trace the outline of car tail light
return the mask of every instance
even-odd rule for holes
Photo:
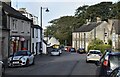
[[[108,60],[104,60],[103,64],[104,66],[108,66]]]

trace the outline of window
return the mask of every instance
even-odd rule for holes
[[[38,29],[36,29],[36,38],[38,38]]]
[[[22,27],[21,33],[24,33],[24,21],[21,21],[22,24],[21,29]]]
[[[110,63],[111,69],[116,69],[114,68],[119,67],[120,63],[120,55],[114,55],[116,56],[112,55],[114,56],[110,56]]]
[[[34,38],[34,28],[32,28],[32,38]]]
[[[107,36],[107,33],[104,33],[105,36]]]
[[[32,43],[32,52],[34,52],[34,43]]]
[[[17,20],[13,19],[12,20],[12,30],[17,30]]]

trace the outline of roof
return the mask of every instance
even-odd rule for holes
[[[91,51],[102,52],[100,50],[88,50]]]
[[[115,30],[116,35],[117,34],[120,34],[120,20],[114,20],[113,22],[113,26]]]
[[[32,25],[31,27],[33,28],[42,29],[42,27],[38,25]]]
[[[90,22],[92,23],[82,25],[82,26],[74,31],[75,32],[88,32],[92,30],[96,27],[102,23],[103,22],[97,22],[99,23],[95,22]]]
[[[114,52],[116,51],[109,53],[109,55],[120,55],[120,52]]]
[[[18,11],[13,8],[5,3],[6,2],[2,2],[3,10],[3,11],[7,12],[8,15],[12,17],[19,18],[17,19],[22,19],[28,21],[33,21],[27,18],[27,17],[23,15]]]

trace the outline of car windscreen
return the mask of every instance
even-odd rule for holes
[[[111,55],[110,58],[110,66],[113,71],[115,68],[120,66],[120,55]]]
[[[59,52],[57,51],[59,50],[56,49],[52,50],[52,52]]]
[[[72,51],[75,51],[75,49],[73,48],[69,49]]]
[[[28,56],[28,55],[27,51],[19,51],[15,53],[14,56]]]
[[[100,54],[100,52],[96,51],[90,51],[90,54]]]

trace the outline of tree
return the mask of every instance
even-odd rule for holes
[[[86,23],[86,19],[95,22],[97,17],[99,17],[103,20],[107,21],[109,19],[120,19],[120,1],[118,2],[113,4],[112,2],[103,2],[93,5],[90,6],[86,5],[78,7],[75,12],[75,16],[64,16],[57,19],[52,20],[48,23],[50,23],[53,25],[48,26],[44,34],[46,35],[44,36],[46,36],[50,35],[55,37],[62,43],[60,44],[64,44],[65,40],[66,40],[69,45],[73,44],[71,43],[72,41],[72,33],[73,31],[81,26]]]
[[[75,15],[79,17],[85,18],[86,19],[90,19],[92,21],[96,21],[96,18],[99,17],[103,20],[107,20],[108,18],[113,17],[109,15],[112,15],[109,13],[113,13],[110,11],[114,11],[112,9],[113,5],[112,2],[102,2],[91,6],[84,5],[86,6],[81,7],[81,6],[76,10]],[[115,17],[115,16],[114,15],[114,17]]]
[[[55,19],[49,22],[50,23],[53,25],[47,27],[47,29],[44,34],[45,34],[46,37],[48,33],[50,35],[51,35],[57,38],[58,40],[59,38],[59,40],[63,45],[66,39],[69,45],[73,44],[72,43],[72,33],[74,30],[74,29],[78,28],[82,25],[85,24],[83,23],[85,22],[80,19],[74,16],[64,16],[62,17],[61,17],[57,19]]]

